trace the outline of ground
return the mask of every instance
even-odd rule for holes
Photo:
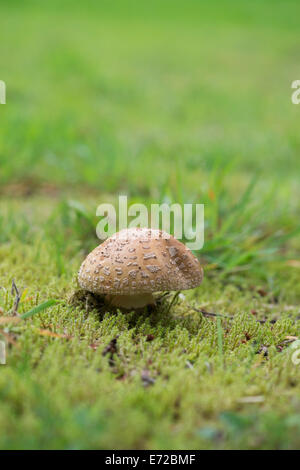
[[[299,108],[291,103],[291,81],[298,79],[299,5],[292,1],[229,1],[225,10],[222,2],[215,0],[204,6],[193,0],[187,1],[183,10],[181,1],[150,2],[126,1],[81,2],[64,0],[39,3],[32,0],[22,4],[2,0],[0,37],[1,77],[7,84],[7,105],[0,105],[0,287],[0,336],[7,344],[7,364],[0,367],[0,448],[119,449],[245,449],[288,449],[300,447],[300,366],[292,361],[300,331],[299,150]],[[99,243],[95,234],[97,206],[103,202],[117,202],[118,194],[127,194],[130,203],[197,202],[205,203],[205,245],[197,254],[205,269],[204,284],[173,299],[171,293],[155,312],[125,313],[99,310],[94,299],[78,291],[76,275],[84,256]],[[13,280],[22,297],[15,316],[16,289],[11,290]]]

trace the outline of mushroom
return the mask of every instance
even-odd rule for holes
[[[199,285],[203,278],[203,271],[198,260],[187,247],[172,236],[163,231],[145,228],[132,228],[122,230],[112,236],[93,250],[87,257],[81,265],[78,276],[79,283],[82,288],[95,294],[104,295],[107,302],[114,306],[129,309],[140,308],[150,304],[155,304],[153,293],[160,291],[175,291],[191,289]]]

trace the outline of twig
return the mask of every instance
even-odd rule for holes
[[[193,306],[189,305],[189,309],[190,308],[199,313],[201,313],[205,316],[212,317],[220,317],[229,319],[233,319],[235,317],[231,316],[225,315],[217,313],[209,312],[208,312],[204,309],[199,309]]]
[[[13,307],[11,311],[12,316],[16,316],[21,298],[21,295],[18,288],[17,287],[14,278],[12,281],[11,295],[14,295],[15,292],[15,298]]]
[[[203,309],[199,309],[193,306],[189,305],[189,309],[190,308],[197,312],[202,314],[203,316],[212,317],[219,317],[228,319],[233,320],[235,316],[231,316],[218,313],[208,312],[207,311]],[[254,320],[261,324],[264,324],[268,321],[266,320],[262,320],[256,319]],[[269,321],[272,325],[273,324],[277,321],[276,319],[273,319]]]

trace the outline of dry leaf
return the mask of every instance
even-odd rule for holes
[[[22,302],[25,301],[25,298],[28,291],[28,288],[25,288],[21,295],[20,301]]]
[[[14,335],[12,335],[1,330],[0,333],[0,335],[4,337],[6,339],[7,343],[11,344],[15,346],[17,344],[13,336]]]
[[[300,261],[298,260],[289,260],[285,263],[288,265],[296,268],[300,268]]]
[[[9,324],[9,323],[13,323],[15,324],[20,322],[21,320],[21,318],[19,317],[7,316],[4,316],[0,317],[0,325]]]
[[[265,399],[265,397],[263,396],[250,396],[248,397],[243,397],[237,400],[240,403],[260,403],[264,401]]]
[[[45,336],[56,338],[61,338],[70,339],[73,337],[69,336],[70,335],[56,333],[46,329],[37,329],[37,330],[40,335]]]
[[[33,300],[35,297],[33,296],[29,296],[31,297],[28,297],[23,300],[22,299],[22,304]]]

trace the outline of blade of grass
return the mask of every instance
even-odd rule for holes
[[[230,217],[228,217],[227,221],[224,223],[221,229],[216,236],[220,237],[224,235],[225,233],[229,231],[236,222],[238,216],[244,212],[249,202],[254,189],[258,179],[256,174],[250,182],[248,186],[242,196],[238,204],[232,209]]]
[[[53,299],[49,299],[49,300],[37,306],[25,313],[21,315],[20,316],[21,319],[26,319],[41,312],[54,305],[58,303],[58,300]]]

